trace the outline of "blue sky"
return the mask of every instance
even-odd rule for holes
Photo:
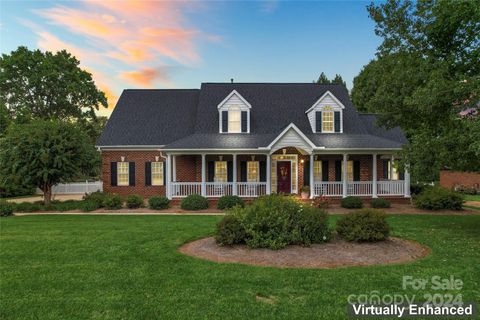
[[[0,36],[1,53],[8,53],[20,45],[54,51],[65,48],[79,58],[83,67],[92,73],[98,86],[107,93],[110,102],[114,102],[124,88],[198,88],[201,82],[222,82],[234,78],[236,82],[311,82],[323,71],[331,78],[337,73],[341,74],[351,89],[353,79],[365,64],[373,58],[381,39],[375,36],[373,22],[369,19],[366,9],[368,1],[294,1],[243,1],[176,2],[88,1],[50,1],[1,1]]]

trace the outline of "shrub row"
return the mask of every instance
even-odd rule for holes
[[[429,210],[440,210],[444,209],[455,210],[462,210],[462,206],[464,201],[463,195],[457,192],[450,190],[437,186],[433,187],[427,188],[418,195],[414,196],[413,200],[414,204],[417,208]]]
[[[352,196],[348,196],[348,197],[342,199],[341,202],[341,206],[344,208],[355,209],[359,209],[363,208],[363,202],[361,198]],[[375,198],[371,200],[370,204],[372,208],[390,208],[391,206],[390,202],[386,199],[380,198]]]

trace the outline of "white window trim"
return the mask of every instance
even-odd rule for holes
[[[160,161],[154,161],[156,162],[151,162],[151,185],[154,186],[163,186],[164,184],[165,177],[164,176],[164,162]],[[154,163],[160,163],[161,165],[160,173],[162,177],[162,178],[158,184],[154,183],[154,177],[153,179],[154,174],[153,169]]]
[[[117,162],[117,186],[121,186],[121,187],[125,186],[129,186],[130,185],[130,181],[129,162]],[[126,169],[127,180],[126,184],[122,183],[120,183],[120,173],[121,175],[119,168],[119,164],[126,164],[127,171]],[[126,173],[121,173],[124,174]]]

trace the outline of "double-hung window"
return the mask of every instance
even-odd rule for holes
[[[354,180],[353,167],[353,160],[348,160],[347,163],[347,181],[352,181]],[[342,161],[342,178],[343,176],[343,159]]]
[[[322,161],[314,161],[314,167],[313,165],[314,175],[314,181],[322,181]]]
[[[151,165],[151,177],[152,185],[155,186],[160,186],[164,184],[163,169],[163,162],[152,162]]]
[[[260,178],[259,167],[259,161],[248,161],[247,164],[247,182],[259,182]]]
[[[324,110],[322,113],[322,131],[325,132],[334,132],[334,113],[335,112],[331,111]]]
[[[227,161],[215,161],[215,166],[214,181],[217,182],[227,182],[228,177],[227,174]]]
[[[128,186],[129,184],[129,162],[118,162],[117,165],[117,185],[120,186]]]
[[[233,106],[229,108],[228,115],[228,132],[233,133],[237,133],[241,132],[241,110],[239,106]]]

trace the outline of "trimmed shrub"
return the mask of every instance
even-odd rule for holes
[[[43,208],[42,207],[40,204],[36,203],[24,202],[19,203],[15,204],[14,209],[15,212],[32,212],[39,211]]]
[[[218,209],[222,210],[231,208],[238,205],[238,206],[243,207],[245,206],[245,201],[238,196],[229,195],[225,195],[227,196],[223,196],[218,200],[217,207]]]
[[[347,197],[342,199],[341,201],[341,205],[343,208],[356,209],[363,208],[363,204],[362,200],[358,197],[350,196]]]
[[[464,199],[463,195],[453,191],[437,186],[438,187],[429,188],[425,189],[420,195],[414,197],[413,201],[416,207],[421,209],[432,210],[440,210],[444,209],[457,210],[462,210],[462,207]]]
[[[97,202],[93,200],[84,200],[80,205],[80,210],[84,212],[90,212],[96,210],[100,208]]]
[[[341,217],[337,222],[336,229],[338,234],[346,240],[348,241],[365,242],[373,242],[382,241],[388,238],[390,228],[386,220],[386,215],[383,211],[371,209],[361,209],[349,213]]]
[[[123,208],[122,207],[123,202],[121,197],[117,194],[107,194],[109,195],[105,196],[103,203],[103,207],[111,210]]]
[[[301,212],[298,218],[297,227],[297,232],[294,232],[294,236],[292,240],[294,244],[295,243],[309,246],[311,244],[324,242],[330,240],[331,236],[331,233],[328,227],[328,217],[326,212],[315,208],[306,206],[306,207],[301,208]]]
[[[44,206],[45,211],[62,211],[60,212],[80,209],[83,202],[83,199],[82,201],[76,200],[67,200],[62,202],[60,201],[52,201],[49,206]]]
[[[149,198],[148,202],[151,209],[157,210],[168,209],[170,206],[170,201],[167,197],[163,196],[154,196],[150,198]]]
[[[391,202],[386,199],[380,198],[376,198],[371,200],[371,207],[374,208],[390,208],[391,206]]]
[[[13,215],[14,207],[11,203],[9,203],[6,201],[0,201],[0,217],[7,217]]]
[[[130,194],[132,195],[128,195],[125,200],[126,206],[131,209],[143,207],[144,203],[144,199],[140,196],[135,194]]]
[[[208,199],[200,195],[193,194],[186,197],[182,199],[181,204],[181,208],[185,210],[198,210],[207,209],[208,207]]]
[[[245,229],[238,218],[238,217],[232,214],[230,214],[225,216],[221,221],[217,223],[216,228],[215,240],[219,245],[226,246],[224,245],[230,246],[236,244],[245,243],[246,235]]]
[[[103,207],[103,203],[106,197],[111,194],[104,192],[100,191],[96,191],[89,194],[85,194],[83,197],[84,200],[91,200],[97,203],[98,207]]]
[[[326,241],[331,237],[328,228],[326,213],[314,207],[302,205],[292,197],[275,194],[266,196],[263,196],[255,200],[251,205],[244,208],[237,206],[229,210],[228,215],[224,217],[224,222],[217,226],[217,241],[219,244],[240,243],[245,243],[251,248],[261,248],[280,249],[290,244],[298,244],[309,245],[313,243],[318,243]],[[240,242],[240,235],[243,239]]]

